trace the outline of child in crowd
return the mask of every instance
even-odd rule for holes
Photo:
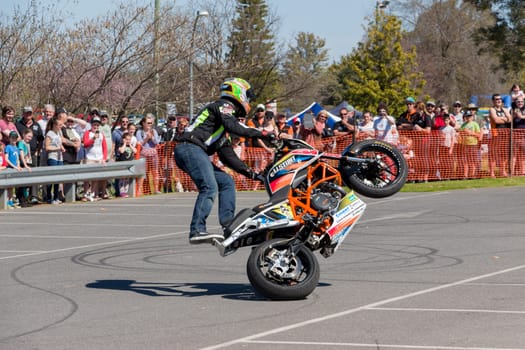
[[[449,114],[443,114],[443,120],[444,124],[439,130],[440,140],[438,148],[438,160],[439,177],[442,179],[449,179],[453,177],[454,169],[454,148],[457,143],[456,130],[450,125],[451,117]]]
[[[415,171],[414,166],[414,162],[415,154],[413,150],[413,140],[404,135],[400,135],[398,142],[397,147],[403,155],[407,163],[409,175],[408,174],[409,180],[414,180],[413,178]]]
[[[7,167],[14,169],[20,172],[26,167],[24,160],[23,164],[23,168],[21,165],[20,158],[20,151],[17,145],[17,141],[19,137],[17,132],[13,131],[9,135],[9,144],[5,148],[5,156],[7,160]],[[17,207],[21,207],[15,203],[13,196],[13,189],[8,190],[8,200],[7,204],[10,209]]]
[[[128,132],[131,136],[131,145],[134,145],[132,146],[137,147],[137,139],[135,135],[137,128],[138,127],[134,124],[130,123],[127,130]]]
[[[31,171],[32,162],[31,149],[30,145],[33,138],[33,133],[32,129],[27,128],[22,134],[22,139],[17,142],[17,147],[19,150],[19,158],[21,166],[29,171]],[[20,203],[21,207],[27,207],[32,205],[29,202],[27,197],[29,196],[31,189],[30,187],[18,187],[16,190],[16,196]]]
[[[117,161],[126,161],[133,160],[137,151],[136,147],[132,143],[132,135],[128,132],[124,132],[122,135],[122,144],[118,148],[118,156]],[[122,179],[119,181],[120,191],[120,197],[128,197],[129,185],[129,179]]]

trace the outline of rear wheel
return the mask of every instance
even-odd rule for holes
[[[345,184],[364,196],[375,198],[381,198],[390,196],[396,193],[402,188],[406,181],[408,170],[404,157],[400,151],[394,146],[388,143],[377,140],[365,140],[354,144],[348,148],[343,152],[343,156],[351,156],[369,160],[365,162],[351,162],[341,161],[339,168]]]
[[[290,300],[303,299],[313,292],[319,282],[320,274],[319,264],[313,252],[303,245],[297,247],[297,251],[293,254],[289,239],[274,239],[265,242],[253,249],[249,257],[247,264],[247,274],[250,281],[255,290],[266,298],[274,300]]]

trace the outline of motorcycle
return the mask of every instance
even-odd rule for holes
[[[336,252],[365,211],[366,205],[356,194],[377,198],[391,196],[400,190],[407,178],[407,167],[404,157],[393,145],[377,140],[366,140],[352,144],[340,155],[321,152],[305,142],[297,139],[283,139],[274,141],[275,150],[274,161],[264,171],[265,187],[270,199],[265,203],[239,211],[225,231],[225,239],[213,241],[221,256],[231,255],[240,247],[254,246],[247,262],[246,269],[249,280],[256,292],[271,300],[287,300],[302,299],[311,294],[318,284],[320,276],[320,266],[314,252],[318,250],[323,257],[328,258]]]

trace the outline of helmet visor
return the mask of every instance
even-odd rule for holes
[[[252,88],[249,88],[246,92],[246,96],[249,102],[250,102],[256,99],[256,97],[255,93],[254,93]]]

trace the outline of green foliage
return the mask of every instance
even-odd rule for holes
[[[289,47],[283,67],[283,74],[304,75],[313,75],[318,77],[320,75],[324,72],[328,58],[328,52],[325,47],[325,40],[318,37],[311,33],[300,32],[296,37],[296,45]]]
[[[397,17],[384,14],[378,10],[375,14],[375,21],[369,24],[367,38],[364,42],[359,43],[357,48],[349,55],[343,57],[340,63],[333,66],[332,69],[336,76],[342,92],[342,97],[359,109],[375,111],[380,102],[385,102],[389,107],[389,112],[393,115],[401,114],[404,104],[404,99],[408,96],[418,96],[425,83],[422,77],[422,73],[417,71],[416,56],[415,48],[405,49],[402,45],[403,34],[401,28],[401,22]],[[340,101],[332,101],[336,103]]]
[[[512,187],[515,186],[525,186],[525,177],[521,176],[514,176],[516,177],[500,178],[495,179],[487,178],[472,180],[437,181],[436,182],[420,183],[413,183],[415,184],[407,183],[401,190],[401,192],[431,192],[455,190],[478,188]]]
[[[477,37],[477,42],[489,42],[488,50],[499,58],[500,66],[512,75],[521,74],[525,71],[525,8],[522,0],[493,0],[489,1],[483,0],[466,0],[474,5],[480,10],[490,10],[494,19],[494,23],[488,23],[481,28]]]
[[[416,46],[418,67],[424,74],[425,84],[425,94],[439,101],[443,101],[451,104],[454,100],[468,101],[472,95],[490,95],[495,91],[505,91],[508,87],[502,90],[498,83],[502,76],[502,71],[493,67],[499,67],[496,57],[489,52],[483,54],[479,54],[480,49],[484,48],[486,44],[474,42],[473,36],[480,28],[493,20],[486,11],[479,11],[470,4],[463,3],[457,0],[430,1],[428,6],[421,6],[420,14],[414,22],[412,30],[405,35],[404,42],[412,43]],[[485,74],[478,74],[481,70]]]
[[[257,95],[259,101],[264,101],[275,98],[278,87],[278,61],[275,50],[274,36],[270,29],[268,7],[265,0],[237,0],[237,4],[236,8],[237,14],[232,23],[232,27],[230,36],[228,40],[229,51],[227,55],[227,62],[229,70],[235,75],[249,81]]]
[[[328,52],[325,46],[325,40],[316,36],[312,33],[300,32],[296,37],[296,42],[294,46],[290,45],[284,60],[281,71],[284,90],[284,94],[282,99],[279,104],[281,108],[286,107],[296,111],[306,106],[318,98],[319,91],[324,86],[327,79],[328,56]]]

